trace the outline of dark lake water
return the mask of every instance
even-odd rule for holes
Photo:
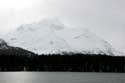
[[[81,72],[83,73],[79,72],[0,72],[0,83],[125,83],[125,74],[123,73],[87,73]]]

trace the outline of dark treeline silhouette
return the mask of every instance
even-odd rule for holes
[[[0,55],[0,71],[63,71],[80,72],[125,72],[125,57],[123,56],[110,56],[99,54],[98,55],[94,54],[90,54],[74,53],[55,54],[42,55],[32,54],[29,56],[30,55],[25,55],[24,52],[21,56],[21,52],[20,54],[9,55],[3,55],[5,54]]]

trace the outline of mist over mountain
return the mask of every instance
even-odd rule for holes
[[[19,27],[14,31],[8,34],[4,37],[4,40],[8,42],[10,46],[20,47],[31,51],[40,54],[51,54],[55,53],[70,52],[78,52],[86,54],[99,54],[116,55],[120,55],[122,54],[118,52],[114,49],[112,47],[109,43],[97,36],[95,34],[84,28],[75,27],[77,28],[69,27],[67,26],[60,21],[56,19],[44,19],[39,22],[28,24],[24,24]]]

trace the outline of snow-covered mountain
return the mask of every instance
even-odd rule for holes
[[[76,28],[68,27],[63,24],[59,21],[58,20],[54,20],[46,19],[48,20],[43,20],[37,23],[28,24],[24,24],[16,29],[15,31],[8,34],[5,38],[8,38],[6,39],[5,39],[9,44],[10,45],[27,49],[34,52],[40,54],[45,53],[53,53],[70,52],[80,52],[84,53],[99,54],[110,54],[108,55],[114,54],[114,52],[112,48],[109,43],[108,43],[102,39],[98,37],[94,34],[88,30],[83,28]]]

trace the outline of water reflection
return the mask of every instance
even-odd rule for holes
[[[125,83],[125,74],[115,73],[117,74],[109,73],[84,73],[68,72],[0,72],[0,83]]]
[[[31,80],[33,77],[32,73],[18,72],[1,72],[0,75],[0,83],[32,83]]]

